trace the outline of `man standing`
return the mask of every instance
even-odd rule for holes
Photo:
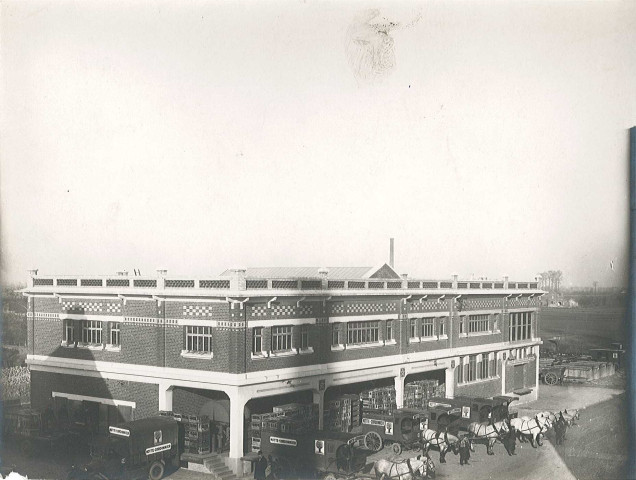
[[[268,465],[267,459],[263,455],[262,451],[258,451],[258,457],[255,463],[254,474],[254,480],[265,480],[266,476],[266,469]]]
[[[460,463],[461,467],[465,464],[469,464],[468,459],[469,461],[470,455],[470,442],[466,435],[463,435],[459,443]]]

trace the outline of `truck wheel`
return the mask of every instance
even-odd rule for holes
[[[402,452],[402,448],[401,444],[396,442],[397,443],[393,443],[392,448],[393,453],[397,455],[400,455]]]
[[[164,471],[164,466],[161,462],[157,461],[156,461],[151,464],[151,465],[149,469],[149,476],[150,480],[159,480],[163,477]]]

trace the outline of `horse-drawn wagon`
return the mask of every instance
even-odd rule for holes
[[[363,435],[356,435],[338,432],[322,431],[300,434],[283,434],[275,432],[264,432],[261,438],[261,450],[263,454],[271,463],[271,467],[277,478],[283,479],[292,478],[323,478],[327,480],[356,477],[363,470],[367,463],[367,456],[381,445],[381,438],[374,431]]]
[[[374,433],[381,437],[381,443],[378,450],[384,445],[392,445],[392,449],[394,453],[399,455],[403,449],[408,449],[417,450],[421,447],[420,442],[420,434],[428,420],[426,412],[421,410],[404,408],[395,410],[391,413],[377,412],[364,412],[362,418],[361,427],[363,432],[367,434]]]
[[[552,385],[561,384],[565,377],[565,373],[566,367],[559,365],[541,365],[539,372],[539,379],[545,384]]]

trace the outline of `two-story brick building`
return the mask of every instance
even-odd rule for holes
[[[43,276],[32,270],[25,293],[28,297],[28,361],[31,371],[33,406],[41,408],[51,405],[78,423],[96,431],[122,419],[141,418],[166,410],[195,415],[203,414],[230,424],[229,457],[236,467],[246,450],[244,419],[268,405],[303,398],[318,404],[321,422],[325,400],[333,391],[359,391],[381,383],[395,385],[398,407],[403,401],[404,383],[414,378],[436,378],[445,385],[447,396],[461,395],[488,396],[515,393],[524,401],[537,398],[539,345],[538,330],[540,292],[536,281],[516,282],[507,280],[419,280],[399,276],[388,264],[375,268],[281,268],[229,270],[214,278],[175,278],[160,270],[155,277],[126,276],[91,277]]]

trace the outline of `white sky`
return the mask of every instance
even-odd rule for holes
[[[70,2],[2,2],[1,33],[2,76],[1,143],[2,271],[6,282],[25,279],[27,268],[36,267],[44,274],[109,274],[124,268],[152,275],[161,266],[174,275],[216,275],[229,266],[375,265],[388,260],[389,237],[396,237],[396,270],[423,278],[475,277],[527,279],[546,269],[563,270],[566,285],[615,285],[625,280],[628,238],[628,128],[636,124],[636,1],[441,2],[380,3],[348,2]],[[392,30],[396,67],[383,82],[358,83],[345,55],[347,30],[353,19],[369,7],[378,8],[384,17],[403,25],[422,15],[411,27]]]

